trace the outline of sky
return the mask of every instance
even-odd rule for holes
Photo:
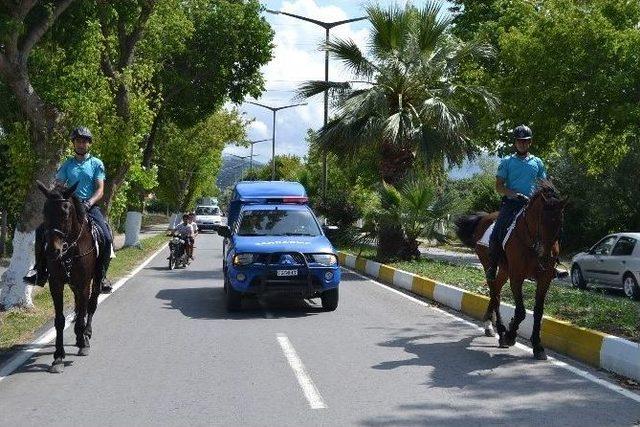
[[[325,33],[322,27],[284,15],[275,15],[265,12],[264,16],[274,29],[274,49],[272,61],[261,69],[265,77],[266,89],[261,98],[253,101],[276,107],[303,102],[295,98],[297,87],[306,80],[324,80],[324,53],[317,48],[324,41]],[[319,129],[323,123],[323,97],[321,95],[306,101],[307,105],[278,111],[276,115],[276,155],[283,154],[306,155],[308,150],[305,138],[308,129]],[[268,9],[284,11],[323,21],[332,22],[364,16],[364,5],[369,3],[359,0],[268,0],[261,3]],[[253,120],[248,129],[248,138],[253,141],[271,138],[273,115],[271,111],[245,102],[238,107],[248,120]],[[335,27],[331,31],[331,36],[354,39],[360,47],[364,48],[370,26],[367,20]],[[271,140],[254,144],[255,161],[266,163],[271,159]],[[346,73],[337,61],[330,59],[329,72],[329,80],[343,81]],[[249,148],[230,146],[224,149],[224,153],[245,156],[249,154]],[[408,1],[378,0],[378,4],[382,5],[395,3],[404,4]],[[427,0],[413,0],[412,3],[417,6],[424,4]]]

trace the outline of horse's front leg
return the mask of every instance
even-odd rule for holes
[[[64,343],[64,338],[65,318],[63,310],[63,296],[64,282],[50,277],[49,284],[55,311],[55,316],[54,323],[56,331],[56,336],[54,357],[54,361],[50,367],[49,371],[53,373],[62,373],[64,369],[64,360],[65,356]]]
[[[515,303],[515,313],[509,324],[509,329],[505,336],[505,343],[509,346],[515,345],[519,326],[526,316],[526,311],[523,299],[523,288],[524,277],[512,277],[510,281],[510,285],[513,295]]]
[[[79,348],[78,353],[79,356],[85,356],[89,354],[89,340],[86,334],[86,325],[85,320],[87,316],[87,303],[89,296],[89,283],[82,283],[79,288],[74,289],[76,305],[76,321],[74,329],[76,336],[76,346]]]
[[[536,298],[534,310],[534,320],[531,338],[532,347],[533,347],[534,358],[538,360],[547,360],[545,349],[541,344],[540,336],[541,322],[543,315],[545,298],[550,284],[550,280],[538,280],[536,290]]]

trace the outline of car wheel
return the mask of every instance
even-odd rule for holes
[[[632,299],[636,299],[636,300],[640,299],[640,288],[635,278],[632,274],[628,273],[623,277],[623,286],[624,292],[626,296]]]
[[[230,284],[227,285],[226,300],[226,305],[227,311],[231,311],[229,312],[240,310],[241,304],[242,294],[234,289]]]
[[[338,288],[334,288],[323,292],[321,295],[322,308],[326,311],[333,311],[337,308],[339,300],[339,293]]]
[[[577,264],[572,265],[571,274],[571,281],[573,286],[579,289],[586,289],[586,282],[580,268]]]

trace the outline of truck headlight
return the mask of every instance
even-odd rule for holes
[[[333,266],[337,265],[337,258],[335,255],[331,254],[313,254],[313,258],[315,262],[324,266]]]
[[[254,254],[250,253],[239,253],[241,254],[236,254],[233,258],[233,265],[236,266],[245,266],[253,263],[254,261]]]

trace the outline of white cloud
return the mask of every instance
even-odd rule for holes
[[[267,124],[262,121],[256,120],[253,120],[248,127],[248,136],[250,140],[257,140],[267,138],[269,135],[268,128]]]

